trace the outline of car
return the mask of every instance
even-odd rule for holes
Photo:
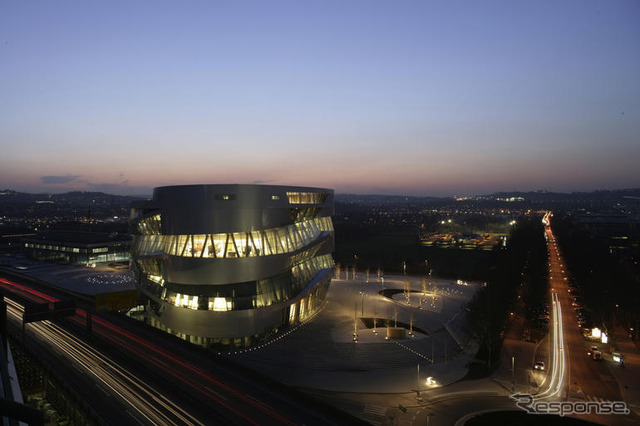
[[[545,365],[544,361],[536,361],[533,366],[534,371],[535,370],[539,370],[544,371],[545,369]]]
[[[601,361],[603,359],[601,351],[597,350],[596,350],[592,352],[592,356],[593,360]]]
[[[625,358],[623,354],[617,352],[613,352],[612,355],[613,361],[619,363],[620,365],[624,365],[624,358]]]
[[[593,345],[591,347],[590,345],[589,351],[587,353],[588,356],[592,356],[595,352],[599,352],[599,348],[597,346]]]

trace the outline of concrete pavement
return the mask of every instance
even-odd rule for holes
[[[477,348],[465,331],[465,307],[478,288],[478,284],[459,283],[451,280],[433,279],[425,282],[424,278],[398,275],[383,278],[371,277],[367,283],[365,273],[358,273],[356,277],[333,279],[325,307],[311,320],[275,341],[252,350],[227,354],[230,358],[294,387],[334,392],[395,393],[410,393],[417,389],[424,391],[457,382],[467,374],[469,363],[473,360]],[[387,326],[406,329],[407,337],[386,339]],[[375,317],[377,334],[372,330]],[[409,330],[413,330],[413,337],[409,336]],[[353,339],[357,332],[357,344]]]

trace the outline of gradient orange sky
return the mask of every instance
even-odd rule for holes
[[[0,142],[0,189],[55,193],[71,190],[98,190],[112,193],[146,195],[156,186],[199,183],[260,183],[328,187],[338,192],[419,195],[467,195],[516,190],[575,191],[640,187],[640,3],[636,1],[485,2],[363,1],[346,2],[218,2],[88,3],[79,1],[35,2],[3,2],[0,6]]]

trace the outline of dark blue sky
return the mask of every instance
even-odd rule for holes
[[[153,186],[193,183],[265,183],[332,187],[339,192],[462,195],[497,191],[543,189],[565,191],[640,187],[640,3],[636,1],[296,1],[269,1],[138,2],[8,1],[0,3],[0,187],[31,191],[58,192],[71,189],[102,190],[117,193],[139,193]]]

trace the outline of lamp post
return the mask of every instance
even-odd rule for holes
[[[353,339],[354,343],[357,343],[358,341],[357,326],[357,303],[356,301],[354,312],[354,328]]]
[[[430,418],[434,416],[434,413],[428,413],[427,416],[427,420],[426,422],[427,426],[431,425],[430,424]]]
[[[376,313],[374,309],[373,326],[373,333],[377,335],[376,320]]]
[[[397,328],[398,315],[398,311],[397,307],[394,306],[394,328]]]
[[[515,391],[515,353],[513,353],[512,358],[512,391]]]
[[[413,313],[411,313],[410,318],[410,329],[409,336],[414,337],[413,328]]]

